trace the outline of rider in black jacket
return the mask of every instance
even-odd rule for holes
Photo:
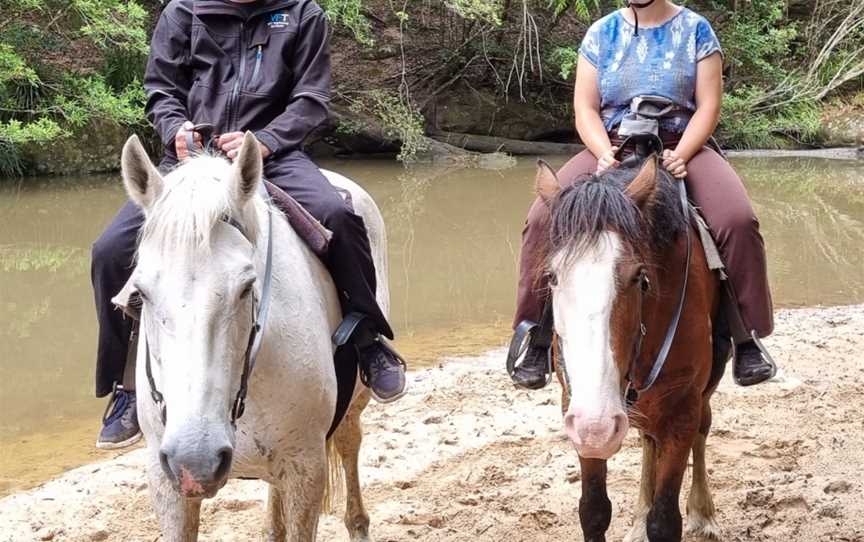
[[[190,155],[186,136],[196,124],[211,124],[216,135],[210,144],[233,160],[245,131],[253,131],[262,147],[265,177],[292,196],[334,234],[325,261],[338,290],[344,313],[357,312],[366,316],[360,334],[368,339],[359,347],[362,376],[376,399],[385,403],[398,399],[405,392],[404,366],[380,337],[393,338],[393,332],[375,299],[376,277],[365,225],[300,148],[307,135],[327,118],[330,95],[330,64],[327,21],[321,8],[311,0],[172,0],[164,10],[154,32],[144,82],[147,95],[146,115],[165,145],[165,156],[159,167],[166,171]],[[116,389],[112,410],[106,417],[96,446],[116,449],[140,439],[133,391],[116,386],[122,381],[132,325],[110,302],[130,277],[138,231],[144,219],[139,209],[128,201],[92,248],[92,276],[99,326],[96,383],[96,395],[102,397]],[[200,134],[194,132],[193,141],[201,143]]]

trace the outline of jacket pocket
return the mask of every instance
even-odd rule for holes
[[[262,61],[263,53],[263,49],[262,45],[258,45],[256,49],[255,56],[255,61],[253,70],[251,78],[251,84],[255,85],[258,81],[260,76],[260,70]]]

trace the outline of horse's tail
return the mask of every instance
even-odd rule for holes
[[[322,513],[328,514],[332,514],[336,504],[341,501],[343,497],[344,481],[342,459],[338,451],[333,438],[329,438],[326,443],[327,469],[327,478],[325,484],[325,491],[322,503]]]

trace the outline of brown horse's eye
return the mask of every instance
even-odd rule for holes
[[[638,285],[641,289],[644,292],[648,290],[650,286],[650,282],[648,278],[647,271],[644,265],[640,265],[635,268],[631,277],[631,285],[636,286]]]

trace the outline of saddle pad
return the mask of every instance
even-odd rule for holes
[[[317,220],[292,197],[277,186],[265,180],[265,185],[273,203],[284,215],[291,226],[308,247],[322,260],[326,254],[329,243],[333,234]]]

